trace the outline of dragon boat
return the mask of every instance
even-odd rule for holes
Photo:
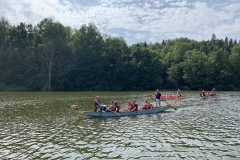
[[[77,113],[82,114],[86,116],[97,117],[117,117],[128,116],[145,115],[150,115],[162,112],[169,109],[174,108],[176,111],[176,107],[169,105],[164,106],[154,107],[150,110],[144,110],[132,111],[128,111],[112,112],[107,112],[101,111],[103,112],[84,111],[81,111],[78,107],[77,105],[71,105],[71,109],[77,110],[76,111]]]
[[[149,110],[143,110],[135,111],[131,111],[115,112],[84,112],[82,113],[86,116],[99,117],[114,117],[129,116],[144,115],[148,115],[155,114],[161,112],[162,112],[171,108],[173,107],[171,106],[164,106],[160,107],[153,107],[153,109]]]
[[[212,94],[204,95],[200,94],[200,96],[202,99],[206,99],[218,97],[218,95],[216,94]]]

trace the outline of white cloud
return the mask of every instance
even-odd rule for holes
[[[137,33],[136,35],[135,33],[135,38],[140,39],[147,37],[143,34]]]
[[[187,5],[187,1],[185,0],[181,1],[179,1],[170,3],[171,6],[183,7]]]
[[[151,42],[162,41],[162,39],[169,39],[182,37],[186,37],[198,40],[209,39],[214,32],[217,37],[225,38],[226,37],[239,40],[240,34],[239,16],[240,14],[240,2],[232,0],[212,2],[196,0],[186,1],[188,0],[110,0],[93,0],[89,1],[77,0],[43,0],[39,1],[27,0],[4,0],[0,2],[0,17],[6,18],[10,23],[16,25],[21,22],[28,23],[35,25],[45,18],[53,18],[53,20],[61,22],[64,26],[70,26],[74,28],[79,28],[82,24],[94,23],[103,34],[107,34],[112,36],[116,36],[120,35],[126,39],[127,43],[131,44],[143,41]]]
[[[217,26],[213,29],[215,29],[215,33],[218,39],[224,39],[225,37],[232,38],[232,37],[233,36],[237,33],[236,37],[237,36],[238,37],[233,38],[234,39],[240,40],[236,38],[239,37],[240,37],[239,29],[240,27],[240,18],[239,18],[235,20],[233,24],[229,24],[227,23],[220,26]]]
[[[240,2],[239,2],[232,4],[228,4],[227,6],[223,6],[223,9],[228,10],[226,11],[233,12],[238,11],[239,14],[240,4]]]

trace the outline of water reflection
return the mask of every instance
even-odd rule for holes
[[[178,111],[171,110],[159,114],[128,117],[102,118],[93,118],[80,115],[70,109],[70,104],[78,104],[88,110],[92,108],[93,97],[97,95],[101,95],[102,101],[106,103],[113,99],[124,105],[128,99],[135,99],[139,103],[144,101],[150,92],[109,92],[100,93],[90,92],[85,92],[81,93],[1,93],[0,97],[3,103],[0,104],[0,154],[2,159],[160,159],[240,159],[240,129],[239,112],[240,114],[239,92],[223,92],[218,98],[201,100],[197,92],[184,92],[188,98],[178,101]]]

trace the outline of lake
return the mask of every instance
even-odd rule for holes
[[[203,99],[199,96],[200,91],[183,91],[183,95],[188,98],[177,101],[177,110],[171,109],[162,113],[150,115],[143,115],[128,117],[102,118],[96,118],[88,117],[79,114],[75,111],[70,109],[71,104],[79,105],[82,110],[93,110],[93,98],[98,95],[102,103],[108,105],[112,99],[117,102],[123,108],[126,104],[128,99],[136,101],[140,106],[147,99],[149,99],[148,94],[153,94],[153,91],[134,92],[0,92],[0,159],[28,160],[37,159],[45,159],[52,160],[67,159],[74,160],[89,159],[93,160],[102,159],[139,159],[143,160],[176,159],[240,159],[240,92],[217,92],[219,96],[215,98]],[[165,91],[161,93],[173,93],[170,91]],[[165,101],[161,103],[165,106]]]

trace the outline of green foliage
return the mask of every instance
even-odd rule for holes
[[[232,70],[234,74],[232,76],[232,88],[235,90],[240,88],[240,74],[239,70],[240,66],[240,45],[238,44],[233,46],[231,54],[229,55],[229,59],[230,67]]]
[[[9,25],[8,21],[3,18],[1,18],[0,23],[0,54],[6,49],[7,45],[7,37],[8,39],[10,25]]]
[[[213,61],[209,59],[208,58],[204,53],[196,51],[190,51],[188,52],[187,52],[185,61],[181,63],[181,67],[183,68],[183,78],[189,86],[190,86],[194,89],[199,89],[210,88],[213,84],[214,86],[213,76],[214,72]]]
[[[43,90],[51,90],[52,76],[52,72],[58,53],[59,55],[62,51],[64,47],[68,47],[66,45],[68,34],[69,33],[66,29],[61,23],[57,22],[53,22],[52,19],[44,19],[38,24],[37,25],[36,30],[39,36],[38,38],[39,42],[37,47],[38,51],[43,59],[45,59],[46,64],[48,71],[48,82],[44,85]]]
[[[240,58],[240,48],[237,40],[227,39],[217,39],[214,33],[211,40],[198,42],[187,38],[180,38],[168,40],[164,40],[160,43],[150,44],[143,42],[128,46],[123,37],[113,37],[101,34],[94,24],[83,25],[78,29],[73,29],[64,26],[59,22],[55,22],[51,19],[45,18],[35,26],[29,24],[21,23],[15,26],[11,26],[3,17],[0,22],[0,91],[10,90],[19,91],[19,90],[30,91],[46,91],[50,90],[57,91],[110,90],[154,90],[157,88],[174,89],[178,88],[187,89],[210,89],[214,87],[218,90],[240,90],[240,72],[238,71]]]
[[[234,70],[239,71],[240,65],[240,45],[235,45],[232,49],[231,55],[229,57],[229,61],[231,65],[231,66]]]
[[[171,67],[167,69],[168,78],[167,79],[170,86],[172,86],[172,88],[179,88],[179,82],[181,78],[181,74],[180,72],[179,65],[172,65]]]

